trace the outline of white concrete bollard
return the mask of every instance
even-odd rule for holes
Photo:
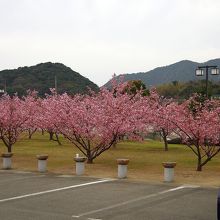
[[[176,166],[176,162],[165,162],[163,163],[164,169],[164,181],[166,182],[170,182],[174,181],[174,167]]]
[[[3,169],[11,169],[12,165],[12,162],[11,157],[14,155],[11,153],[4,153],[2,154],[3,162]]]
[[[123,179],[121,178],[126,178],[127,176],[127,166],[129,162],[129,159],[117,159],[118,169],[118,178]]]
[[[47,163],[48,155],[37,155],[38,163],[38,171],[41,172],[46,172],[47,170]]]
[[[80,157],[79,154],[76,154],[76,158],[75,156],[74,160],[76,163],[76,175],[83,175],[85,171],[85,162],[87,158],[85,157]]]

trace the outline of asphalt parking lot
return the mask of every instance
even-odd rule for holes
[[[217,205],[216,205],[218,189],[212,188],[203,188],[196,186],[168,184],[163,183],[159,184],[152,184],[133,182],[128,180],[106,179],[102,179],[83,177],[33,173],[1,170],[0,173],[0,220],[7,220],[78,220],[145,220],[204,220],[213,220],[217,218]]]

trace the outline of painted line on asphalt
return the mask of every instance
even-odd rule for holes
[[[43,191],[34,193],[27,194],[19,196],[12,197],[10,198],[0,199],[0,203],[7,202],[7,201],[11,201],[25,198],[30,197],[46,194],[56,192],[70,189],[77,188],[85,186],[93,185],[101,183],[113,181],[113,179],[103,179],[101,180],[90,182],[85,183],[81,184],[68,186],[66,187],[58,188],[50,190]]]
[[[90,218],[87,219],[90,220],[102,220],[102,219]]]
[[[198,188],[199,186],[182,185],[182,186],[177,187],[166,190],[156,193],[151,194],[134,199],[119,203],[118,203],[114,205],[109,206],[94,210],[78,214],[79,215],[72,215],[72,218],[78,218],[89,215],[100,212],[116,208],[122,206],[137,202],[143,200],[154,197],[165,194],[176,191],[186,188]]]

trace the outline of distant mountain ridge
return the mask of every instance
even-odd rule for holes
[[[70,68],[60,63],[55,63],[48,62],[44,63],[41,63],[34,66],[26,67],[20,67],[16,69],[8,70],[4,70],[0,71],[0,89],[5,89],[5,86],[8,94],[12,94],[16,92],[21,96],[25,94],[28,89],[34,90],[34,89],[38,91],[40,96],[44,96],[45,93],[49,93],[49,89],[55,87],[55,75],[57,80],[57,87],[58,93],[62,93],[66,92],[69,94],[81,93],[85,93],[88,91],[88,87],[95,91],[99,91],[99,87],[88,79],[84,77],[77,72],[74,71]]]
[[[195,76],[195,70],[198,66],[203,65],[217,65],[220,69],[220,58],[218,58],[202,63],[195,62],[188,60],[183,60],[179,62],[166,66],[162,67],[158,67],[154,69],[147,72],[143,72],[127,74],[123,74],[123,79],[124,81],[135,80],[142,80],[147,87],[156,86],[160,86],[158,85],[170,83],[174,81],[184,82],[200,80],[205,79],[205,76]],[[209,80],[214,81],[220,81],[220,75],[216,76],[211,76],[213,75],[209,74]],[[110,85],[110,81],[103,86],[109,87]],[[119,76],[116,77],[119,78]]]

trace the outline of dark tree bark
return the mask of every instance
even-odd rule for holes
[[[59,145],[61,146],[62,145],[59,139],[59,138],[58,134],[53,132],[49,131],[49,140],[50,140],[58,142]],[[54,137],[55,135],[55,139]]]
[[[33,129],[28,129],[28,131],[29,139],[31,139],[33,134],[36,132],[37,128],[35,129],[31,130]]]
[[[167,138],[168,134],[166,133],[165,129],[161,129],[161,130],[160,134],[163,140],[164,144],[164,150],[167,151],[168,151],[168,145]]]
[[[54,133],[53,132],[49,132],[49,140],[53,140],[53,135]]]

